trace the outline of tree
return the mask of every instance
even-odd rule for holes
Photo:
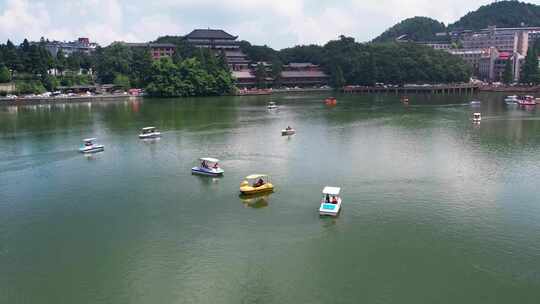
[[[256,67],[255,74],[256,82],[256,86],[259,88],[265,88],[266,86],[266,79],[267,77],[266,68],[263,63],[259,63]]]
[[[230,94],[234,87],[232,78],[230,72],[224,69],[217,69],[211,74],[206,70],[201,62],[196,58],[192,58],[184,60],[176,64],[169,58],[163,58],[153,62],[148,83],[146,90],[151,96],[164,97],[194,96],[219,95]]]
[[[41,82],[45,88],[49,91],[54,91],[59,85],[60,84],[57,78],[53,76],[47,74],[43,74],[41,78]]]
[[[283,68],[283,65],[281,61],[277,59],[272,62],[271,71],[271,75],[273,82],[274,87],[279,88],[281,85],[281,76]]]
[[[127,45],[120,43],[115,43],[105,48],[96,47],[96,61],[97,75],[101,83],[112,83],[116,74],[131,75],[132,73],[132,51]]]
[[[537,54],[533,47],[530,47],[527,52],[521,75],[520,82],[528,84],[536,84],[540,82],[540,74],[538,66],[538,59]]]
[[[10,40],[7,40],[4,50],[4,62],[9,69],[20,71],[22,70],[22,65],[15,46]]]
[[[342,87],[345,85],[345,81],[341,67],[337,66],[335,66],[332,70],[331,77],[331,81],[330,81],[332,86],[337,89]]]
[[[3,64],[0,64],[0,83],[6,83],[11,81],[11,74],[7,67]]]
[[[132,51],[132,69],[130,77],[132,84],[136,87],[143,87],[147,85],[149,75],[150,75],[152,67],[152,60],[149,48],[142,48],[140,49],[136,49]]]
[[[128,76],[119,73],[115,75],[113,82],[114,85],[124,90],[130,88],[130,81]]]
[[[502,78],[504,84],[509,84],[513,82],[513,67],[512,60],[513,59],[509,58],[506,63],[505,66]]]
[[[66,58],[62,50],[59,50],[57,53],[55,63],[55,67],[59,74],[63,74],[63,73],[66,69],[67,65]]]

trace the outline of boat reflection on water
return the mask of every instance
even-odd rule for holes
[[[252,208],[256,209],[265,208],[269,206],[269,201],[271,194],[272,193],[267,193],[263,194],[254,194],[250,195],[240,194],[240,198],[243,205],[247,208]]]
[[[154,144],[158,143],[161,139],[160,137],[156,137],[154,138],[146,138],[140,139],[140,141],[146,144]]]
[[[201,175],[193,175],[193,177],[197,179],[203,186],[209,188],[213,188],[218,189],[219,181],[220,183],[220,178],[218,177],[212,177]]]

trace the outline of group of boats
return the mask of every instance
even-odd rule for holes
[[[540,104],[540,98],[535,98],[534,96],[528,95],[521,96],[515,95],[509,95],[511,96],[506,96],[504,100],[507,105],[517,105],[529,108]],[[472,116],[472,122],[478,124],[482,121],[481,113],[475,112]],[[474,100],[470,102],[470,105],[474,107],[478,107],[481,105],[481,101]]]
[[[254,196],[262,194],[267,194],[274,191],[274,186],[270,181],[270,176],[265,174],[253,174],[248,176],[241,182],[239,190],[242,196]],[[324,215],[337,216],[341,209],[341,205],[340,188],[336,187],[326,187],[322,190],[324,196],[319,208],[319,215]],[[199,159],[199,164],[191,169],[192,174],[214,177],[220,177],[224,175],[225,171],[221,168],[219,159],[210,157],[203,157]],[[78,150],[82,153],[87,154],[102,152],[105,148],[103,144],[96,143],[96,138],[83,139],[84,145]],[[139,136],[140,139],[155,139],[161,137],[161,133],[154,127],[146,127],[141,129]],[[296,134],[296,131],[290,126],[282,130],[283,136]]]
[[[88,138],[83,140],[83,146],[79,148],[79,152],[86,154],[101,152],[105,149],[104,145],[96,143],[97,139],[95,138]],[[146,127],[141,129],[141,133],[139,135],[139,139],[155,139],[161,137],[161,132],[158,131],[156,127]]]
[[[511,104],[509,105],[516,104],[522,106],[535,106],[539,103],[540,99],[533,97],[535,96],[527,95],[523,96],[511,95],[512,96],[508,96],[503,100],[507,103],[505,104]]]
[[[240,191],[241,195],[249,197],[255,195],[268,193],[274,191],[274,186],[270,181],[270,176],[263,174],[254,174],[246,177],[240,184]],[[323,196],[318,211],[320,216],[338,216],[341,210],[342,200],[340,194],[341,188],[337,187],[327,186],[322,190]]]

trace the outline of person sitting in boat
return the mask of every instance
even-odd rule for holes
[[[264,185],[264,181],[261,177],[254,185],[254,187],[260,187]]]
[[[219,168],[218,163],[215,163],[213,167],[214,169],[218,169]]]
[[[291,130],[293,129],[289,126],[285,129],[287,130]]]
[[[330,198],[329,194],[326,194],[325,201],[325,203],[329,204],[330,202]]]
[[[337,204],[338,202],[337,198],[335,197],[337,196],[333,196],[332,199],[332,204]]]
[[[208,166],[206,162],[207,161],[203,161],[201,165],[203,168],[208,168]]]

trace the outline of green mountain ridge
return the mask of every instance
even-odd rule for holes
[[[401,36],[407,35],[407,38],[416,41],[434,40],[437,33],[444,32],[446,31],[446,27],[443,23],[431,18],[416,16],[418,17],[409,18],[404,20],[388,29],[372,41],[375,42],[387,42],[392,41]]]
[[[442,38],[435,35],[436,33],[455,30],[478,30],[486,28],[493,25],[499,27],[540,26],[540,5],[516,1],[501,1],[482,6],[476,10],[468,13],[453,24],[446,26],[441,22],[428,17],[416,17],[406,19],[391,27],[372,41],[375,42],[387,42],[392,41],[403,35],[407,35],[409,39],[416,41],[437,40]]]

